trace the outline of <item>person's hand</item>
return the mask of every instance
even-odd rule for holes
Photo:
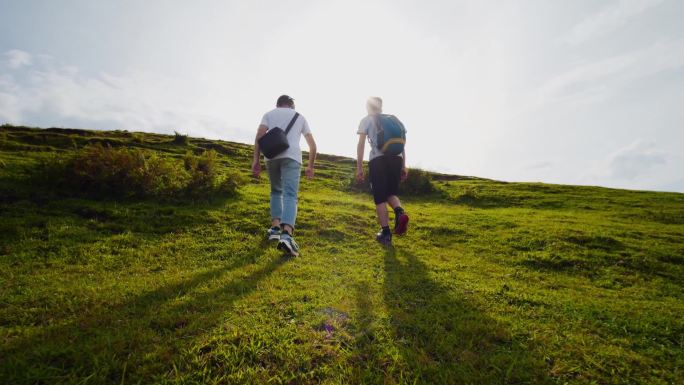
[[[261,165],[259,161],[254,161],[252,164],[252,173],[255,178],[259,178],[261,170]]]
[[[363,169],[358,169],[356,173],[356,182],[360,184],[361,183],[365,180]]]
[[[406,180],[408,176],[408,169],[405,167],[403,167],[401,171],[401,175],[400,177],[402,182],[406,181]]]
[[[307,179],[312,180],[314,177],[314,168],[310,166],[311,167],[307,167],[305,172]]]

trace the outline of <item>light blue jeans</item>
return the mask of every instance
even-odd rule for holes
[[[271,219],[280,219],[281,227],[286,224],[295,227],[297,211],[297,199],[300,180],[301,168],[301,164],[293,159],[287,158],[281,158],[277,159],[269,160],[266,163],[271,187],[270,202]]]

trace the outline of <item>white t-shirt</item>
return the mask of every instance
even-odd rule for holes
[[[285,151],[271,159],[290,158],[302,164],[302,152],[300,146],[300,142],[301,136],[311,133],[308,123],[304,117],[300,114],[291,129],[287,136],[289,148]],[[279,127],[285,131],[296,111],[290,108],[276,108],[264,114],[260,124],[266,126],[269,130],[275,127]]]
[[[371,149],[369,155],[369,161],[377,157],[384,155],[377,147],[377,126],[372,115],[368,115],[361,120],[359,127],[356,134],[365,134],[369,140]],[[403,157],[403,154],[398,155]]]

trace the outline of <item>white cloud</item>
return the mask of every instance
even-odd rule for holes
[[[655,142],[648,142],[641,140],[637,140],[627,146],[620,149],[609,156],[608,161],[608,177],[614,179],[625,180],[631,180],[641,176],[647,175],[657,167],[666,164],[668,158],[667,154],[657,149]]]
[[[581,65],[553,77],[539,88],[539,100],[545,103],[552,102],[592,102],[604,100],[612,95],[612,90],[621,85],[662,71],[684,67],[684,39],[675,41],[658,42],[648,47],[612,57]]]
[[[17,67],[18,73],[24,80],[20,82],[8,75],[0,76],[0,119],[16,124],[35,124],[35,120],[49,119],[47,125],[67,124],[99,129],[124,129],[141,131],[171,133],[176,130],[198,136],[215,138],[228,137],[234,140],[249,140],[252,134],[229,126],[223,117],[215,115],[207,108],[203,108],[204,95],[192,93],[182,79],[170,78],[146,72],[130,71],[123,75],[113,75],[108,73],[90,74],[84,72],[77,67],[57,64],[52,59],[38,55],[32,67]]]
[[[21,118],[21,109],[19,106],[19,102],[16,96],[12,94],[0,91],[0,119],[9,122],[20,122]],[[0,89],[2,89],[2,85],[0,85]]]
[[[678,180],[672,181],[668,183],[662,184],[658,186],[658,190],[665,191],[676,192],[680,192],[684,193],[684,179],[680,179]]]
[[[587,162],[586,172],[575,183],[586,185],[598,185],[619,188],[656,190],[663,191],[675,191],[684,192],[681,183],[681,166],[684,159],[678,154],[664,150],[662,145],[650,140],[638,139],[608,154],[601,160]]]
[[[532,170],[536,171],[547,170],[553,167],[554,166],[554,162],[550,161],[540,161],[536,162],[530,163],[523,167],[527,170]]]
[[[618,2],[605,7],[598,12],[592,15],[573,27],[565,37],[565,41],[574,45],[580,44],[584,42],[607,34],[617,29],[627,23],[632,19],[649,9],[660,4],[664,0],[619,0]]]
[[[4,54],[6,58],[5,62],[6,66],[12,69],[16,69],[20,68],[24,66],[29,66],[33,64],[33,59],[32,55],[27,52],[18,49],[14,49],[5,52]]]

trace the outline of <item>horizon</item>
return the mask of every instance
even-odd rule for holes
[[[584,187],[594,187],[638,192],[641,191],[647,192],[684,193],[684,192],[663,190],[634,189],[596,185],[586,184],[577,184],[573,185],[560,183],[552,183],[541,181],[527,181],[523,180],[515,181],[487,178],[476,175],[471,175],[446,173],[436,170],[415,167],[409,168],[409,172],[413,169],[424,171],[434,174],[475,179],[496,182],[511,183],[532,184],[537,183],[549,185],[571,186]],[[152,134],[174,136],[175,134],[139,131],[119,130],[108,130],[80,127],[26,127],[41,130],[54,129],[67,130],[72,129],[88,131],[113,132],[123,132],[145,134]],[[189,136],[189,139],[199,139],[211,141],[220,141],[228,143],[232,143],[249,146],[253,146],[254,143],[243,142],[226,139]],[[340,157],[355,161],[356,157],[345,155],[327,153],[318,151],[317,155]],[[304,147],[302,151],[304,154],[309,152]],[[177,134],[185,135],[179,132]],[[366,163],[369,161],[364,159]],[[0,123],[0,128],[3,126]]]
[[[519,1],[503,3],[469,1],[420,3],[416,1],[326,2],[303,1],[288,5],[273,1],[251,4],[204,1],[191,5],[180,2],[109,2],[97,4],[81,1],[23,3],[0,0],[0,124],[131,131],[172,134],[174,130],[190,136],[252,144],[261,115],[273,107],[279,94],[294,96],[298,111],[308,119],[321,153],[355,158],[358,122],[365,114],[365,101],[370,95],[384,98],[385,112],[397,115],[407,127],[408,166],[451,175],[466,175],[505,181],[599,186],[637,190],[684,192],[684,126],[684,111],[680,108],[684,86],[684,4],[675,0],[619,0],[599,2],[546,3],[539,1]]]

